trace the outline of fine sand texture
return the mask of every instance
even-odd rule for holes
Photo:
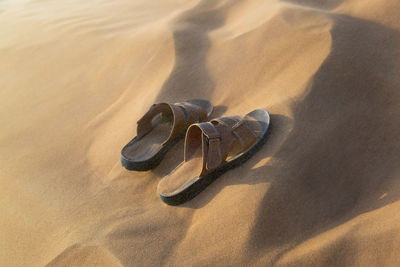
[[[396,0],[194,0],[147,1],[143,0],[0,0],[0,266],[294,266],[400,266],[400,2]],[[126,171],[120,164],[120,149],[136,135],[136,122],[153,103],[166,101],[177,102],[195,98],[208,99],[216,107],[213,116],[244,114],[261,107],[271,112],[272,134],[261,150],[243,165],[224,174],[193,200],[175,208],[160,201],[157,191],[158,182],[183,160],[183,140],[175,146],[155,170],[144,172]]]

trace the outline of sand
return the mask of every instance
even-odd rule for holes
[[[229,1],[195,0],[136,1],[76,0],[2,0],[0,6],[0,266],[190,266],[216,265],[221,266],[400,266],[400,20],[399,0],[291,0],[285,1],[263,0]],[[126,171],[120,164],[120,150],[136,133],[136,122],[152,103],[163,101],[181,101],[190,98],[207,98],[217,107],[213,116],[245,114],[256,108],[265,108],[271,113],[272,133],[264,147],[244,165],[223,175],[196,198],[179,207],[170,207],[162,202],[156,192],[158,182],[183,160],[183,142],[178,143],[155,170],[143,173]]]

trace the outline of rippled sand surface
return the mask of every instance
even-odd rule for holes
[[[197,1],[91,0],[2,0],[0,7],[0,266],[190,266],[246,266],[400,266],[400,75],[400,4],[398,0],[297,0]],[[169,207],[159,199],[155,189],[161,178],[179,164],[183,157],[183,141],[173,148],[158,168],[148,172],[128,172],[120,166],[120,150],[136,133],[136,122],[152,103],[163,101],[181,101],[189,98],[208,98],[216,107],[214,116],[244,114],[256,108],[265,108],[271,113],[272,133],[263,149],[241,167],[226,173],[193,200],[181,206]]]

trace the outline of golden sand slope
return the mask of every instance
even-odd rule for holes
[[[0,4],[0,217],[0,266],[102,266],[199,265],[354,266],[400,266],[400,31],[400,4],[398,0],[292,0],[288,1],[260,0],[198,1],[90,0],[2,0]],[[158,181],[182,160],[182,142],[177,145],[155,171],[141,173],[124,171],[119,162],[120,148],[135,135],[136,120],[156,101],[180,101],[188,98],[205,98],[217,105],[215,115],[244,114],[256,108],[267,108],[272,115],[273,133],[264,148],[243,166],[227,173],[193,200],[179,207],[169,207],[161,202],[156,192]]]

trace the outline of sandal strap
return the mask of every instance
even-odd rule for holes
[[[239,142],[244,149],[246,148],[257,139],[257,135],[250,129],[243,117],[239,116],[234,116],[230,117],[224,117],[211,120],[211,122],[207,122],[192,124],[187,131],[185,141],[185,151],[184,160],[187,161],[191,159],[195,151],[201,147],[202,151],[203,163],[202,175],[220,166],[226,159],[233,144]]]
[[[139,138],[142,137],[152,130],[153,127],[152,120],[161,113],[162,119],[163,121],[172,120],[173,122],[173,126],[170,134],[164,144],[170,140],[184,133],[187,128],[193,123],[197,123],[206,119],[207,119],[207,112],[200,107],[191,103],[187,102],[182,102],[173,104],[167,103],[163,103],[153,104],[148,111],[142,118],[138,120],[137,125],[137,135]]]
[[[192,157],[195,151],[201,147],[202,151],[203,163],[203,169],[202,174],[217,167],[222,163],[221,142],[221,138],[220,134],[213,124],[209,122],[200,123],[192,124],[186,132],[185,145],[184,160],[187,161]]]
[[[247,124],[245,119],[241,116],[226,116],[228,117],[217,118],[210,121],[216,124],[220,124],[228,128],[233,136],[235,137],[235,139],[239,141],[242,147],[247,147],[251,142],[252,144],[256,138],[257,140],[257,136],[251,128]]]
[[[223,159],[221,151],[221,136],[219,132],[211,122],[206,122],[204,123],[198,123],[197,125],[202,131],[204,136],[203,145],[203,157],[204,161],[203,166],[205,165],[206,170],[211,170],[216,168],[222,163]]]
[[[189,102],[182,102],[178,103],[173,104],[181,108],[185,115],[185,120],[191,124],[194,123],[205,121],[207,118],[207,111],[203,109],[199,106],[193,104]]]

